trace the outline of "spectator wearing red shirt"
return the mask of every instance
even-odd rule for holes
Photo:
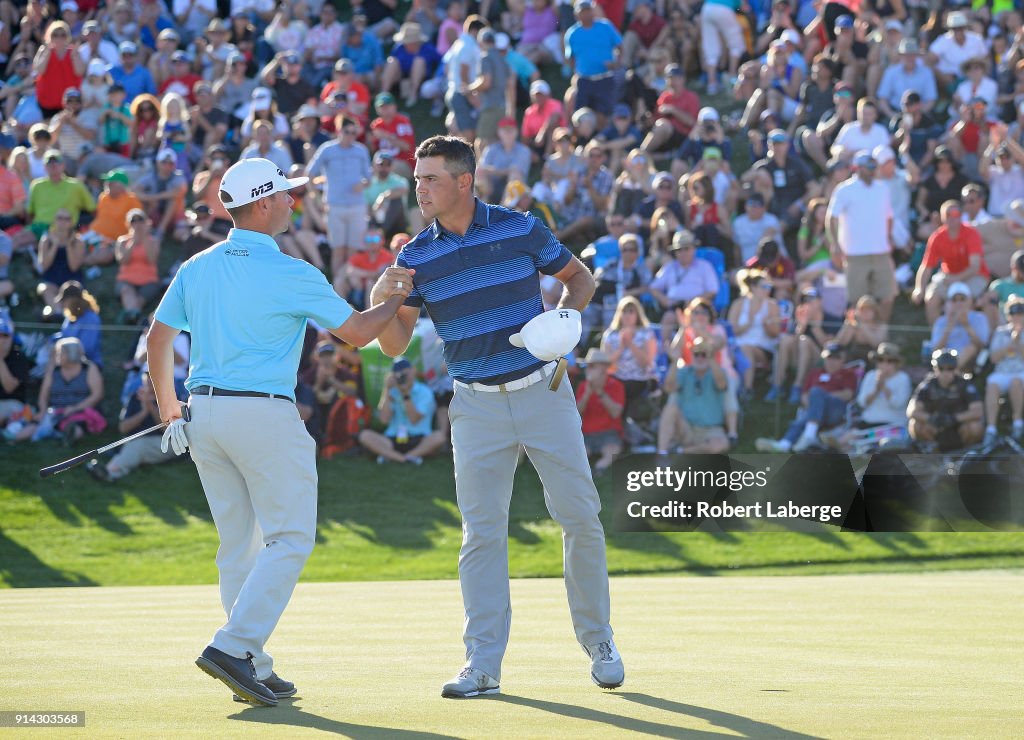
[[[647,60],[648,51],[661,42],[668,36],[668,26],[666,20],[654,11],[651,0],[639,0],[623,39],[622,54],[622,64],[627,70]]]
[[[748,268],[759,269],[767,273],[774,288],[773,297],[777,299],[788,299],[792,293],[795,277],[795,265],[787,256],[781,253],[778,242],[771,238],[763,238],[758,245],[757,254],[749,259],[744,265]]]
[[[924,303],[928,321],[932,325],[942,311],[948,287],[957,282],[965,283],[969,288],[973,297],[978,298],[985,290],[991,276],[984,259],[984,246],[980,233],[973,227],[962,223],[962,210],[959,201],[948,200],[940,208],[941,226],[929,237],[923,258],[917,272],[915,287],[911,299],[916,304]]]
[[[187,52],[179,50],[174,52],[171,56],[171,75],[162,84],[159,89],[161,97],[168,92],[174,92],[179,94],[187,100],[190,105],[194,105],[196,101],[193,90],[196,83],[203,80],[200,76],[192,72],[192,60]]]
[[[960,107],[960,120],[955,122],[950,131],[948,144],[958,161],[962,163],[965,174],[974,181],[980,179],[978,170],[979,156],[987,147],[994,122],[987,119],[988,103],[984,98],[976,97]]]
[[[7,229],[24,223],[25,209],[27,194],[21,177],[7,167],[8,156],[15,143],[13,137],[8,134],[0,134],[0,229]]]
[[[656,109],[657,118],[654,126],[643,142],[641,148],[649,153],[665,149],[672,150],[678,149],[686,139],[696,122],[700,107],[700,101],[696,94],[686,88],[685,72],[678,64],[669,64],[664,71],[670,86],[657,98]]]
[[[411,178],[415,167],[415,153],[416,143],[412,124],[408,116],[398,113],[396,100],[390,92],[380,92],[373,101],[379,117],[370,123],[371,148],[374,152],[381,151],[392,154],[394,171],[405,178]]]
[[[588,456],[600,455],[594,466],[594,474],[599,475],[607,471],[614,459],[622,450],[622,415],[625,404],[625,388],[623,383],[609,374],[611,361],[608,355],[596,348],[591,348],[584,359],[585,379],[576,389],[577,407],[582,418],[582,429]]]
[[[855,396],[858,385],[857,373],[851,368],[844,368],[845,351],[842,345],[830,341],[821,352],[823,367],[812,370],[805,381],[803,398],[804,406],[781,440],[759,438],[756,442],[756,450],[764,452],[799,452],[818,444],[818,434],[820,430],[836,427],[846,422],[847,406]]]
[[[534,152],[534,163],[541,162],[550,149],[554,130],[560,127],[568,127],[562,102],[551,97],[551,88],[545,80],[535,80],[530,87],[531,104],[525,109],[521,130],[521,140]]]
[[[625,21],[625,16],[626,0],[595,0],[595,2],[601,9],[601,14],[617,29],[623,28]]]
[[[336,133],[335,121],[338,114],[343,113],[358,120],[363,130],[369,122],[368,113],[370,98],[368,87],[357,79],[354,63],[345,57],[335,63],[332,80],[325,84],[319,99],[330,107],[331,111],[320,119],[324,132]]]

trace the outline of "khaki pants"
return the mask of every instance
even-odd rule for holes
[[[314,442],[307,432],[294,403],[281,399],[192,395],[189,402],[192,420],[185,427],[191,455],[196,465],[220,539],[216,560],[220,579],[221,602],[229,620],[214,636],[211,646],[240,659],[252,653],[258,679],[270,677],[273,659],[263,649],[286,606],[314,544],[316,524],[317,482]]]
[[[895,298],[898,293],[898,286],[895,277],[895,269],[892,257],[888,254],[847,256],[846,274],[848,299],[854,303],[861,295],[870,295],[879,301],[887,301]]]
[[[545,503],[551,515],[564,529],[564,574],[570,611],[577,641],[588,646],[612,638],[604,532],[598,515],[602,505],[592,479],[571,384],[564,379],[556,393],[549,390],[545,379],[524,389],[511,392],[484,392],[457,386],[449,411],[454,452],[457,500],[463,520],[463,542],[458,563],[466,616],[464,636],[468,664],[499,680],[511,622],[508,555],[508,514],[519,450],[522,445],[544,484]]]

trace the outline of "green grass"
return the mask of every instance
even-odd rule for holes
[[[188,461],[147,468],[111,486],[98,485],[80,469],[46,480],[37,479],[37,468],[71,453],[58,445],[42,443],[14,457],[5,449],[5,482],[0,489],[0,586],[195,584],[215,582],[217,536],[194,468]],[[461,535],[450,459],[429,460],[422,468],[381,467],[361,457],[320,463],[318,543],[302,577],[310,581],[455,578]],[[609,567],[613,573],[765,574],[884,571],[1024,566],[1024,533],[963,533],[881,534],[831,533],[617,533],[608,524],[611,480],[601,481],[609,545]],[[523,577],[556,576],[561,573],[561,534],[544,507],[541,486],[532,468],[525,464],[518,472],[510,514],[510,554],[513,575]]]
[[[1018,629],[1023,589],[1021,573],[990,573],[790,578],[681,579],[620,578],[611,580],[612,622],[626,668],[626,684],[616,691],[601,691],[589,681],[587,660],[574,640],[560,579],[512,582],[513,630],[497,696],[464,701],[441,700],[438,689],[461,667],[463,609],[457,582],[300,584],[268,647],[280,675],[296,683],[299,695],[267,710],[233,703],[226,687],[200,673],[191,663],[223,619],[215,586],[0,591],[0,634],[4,634],[4,689],[0,710],[85,710],[85,728],[29,734],[99,738],[179,738],[344,736],[362,738],[799,738],[822,737],[860,738],[1021,737],[1019,677],[1024,669],[1024,642]]]

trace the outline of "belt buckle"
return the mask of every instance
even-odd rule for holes
[[[500,383],[498,387],[501,392],[508,392],[507,388],[505,383]]]

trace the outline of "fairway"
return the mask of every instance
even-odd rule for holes
[[[1024,574],[1020,570],[952,573],[711,579],[664,577],[612,579],[613,623],[627,669],[627,684],[616,692],[602,692],[589,681],[587,660],[573,640],[562,583],[558,579],[513,580],[513,629],[499,697],[463,701],[441,700],[438,687],[461,666],[462,607],[457,582],[301,583],[269,647],[277,658],[276,670],[299,686],[299,696],[268,710],[233,703],[226,689],[191,664],[222,619],[216,589],[209,586],[0,590],[0,629],[5,666],[0,709],[86,711],[85,729],[0,731],[2,736],[166,737],[294,737],[330,734],[355,737],[621,737],[632,733],[663,737],[1020,737],[1024,732],[1019,680],[1024,673]]]

